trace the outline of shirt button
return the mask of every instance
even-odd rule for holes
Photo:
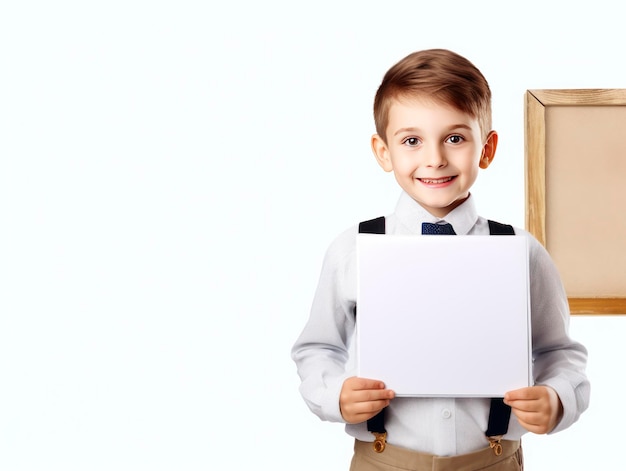
[[[445,419],[447,419],[451,417],[451,411],[448,409],[443,409],[441,413],[441,416]]]

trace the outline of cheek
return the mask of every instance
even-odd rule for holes
[[[394,170],[398,173],[403,174],[412,173],[415,169],[415,164],[412,158],[401,157],[395,159],[394,164]]]
[[[475,175],[478,173],[480,161],[480,154],[477,155],[473,153],[471,154],[465,155],[460,164],[460,168],[465,174],[470,175]]]
[[[478,175],[479,171],[478,173],[479,168],[477,164],[475,165],[470,167],[466,170],[465,175],[466,175],[468,180],[472,183],[477,180]]]
[[[405,165],[399,168],[398,167],[397,173],[401,176],[408,179],[409,178],[413,179],[413,175],[415,172],[415,166]]]

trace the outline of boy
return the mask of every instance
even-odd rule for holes
[[[556,269],[546,251],[529,233],[517,228],[514,232],[529,237],[529,252],[534,386],[507,392],[504,398],[508,427],[501,438],[486,436],[491,407],[489,398],[398,398],[378,379],[356,377],[348,365],[351,340],[354,332],[356,309],[356,225],[336,238],[327,251],[308,322],[291,351],[302,382],[300,390],[308,406],[323,420],[346,423],[346,432],[356,439],[351,470],[402,469],[523,469],[520,437],[528,431],[539,434],[553,433],[571,426],[588,406],[590,385],[585,374],[587,350],[568,336],[569,314],[567,299]],[[433,49],[409,54],[386,73],[375,97],[374,110],[376,133],[371,140],[373,152],[383,170],[393,172],[402,191],[394,213],[386,217],[386,234],[421,234],[422,223],[450,223],[456,235],[489,235],[488,221],[478,215],[470,191],[480,169],[487,169],[494,158],[499,136],[491,128],[491,91],[481,72],[465,58],[449,50]],[[368,421],[384,409],[384,436],[368,432]],[[372,444],[374,440],[383,441],[375,450]]]

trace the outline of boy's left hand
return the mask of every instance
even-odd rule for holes
[[[522,426],[529,431],[538,434],[545,434],[551,431],[555,428],[561,417],[563,411],[562,404],[555,390],[546,386],[534,386],[507,392],[504,397],[504,402],[511,407],[513,412]]]

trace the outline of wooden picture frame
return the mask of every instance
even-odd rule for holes
[[[524,108],[525,126],[525,159],[526,227],[548,250],[562,276],[572,314],[626,314],[626,183],[626,89],[543,89],[526,91]],[[602,235],[597,229],[603,226],[608,227],[608,232]]]

